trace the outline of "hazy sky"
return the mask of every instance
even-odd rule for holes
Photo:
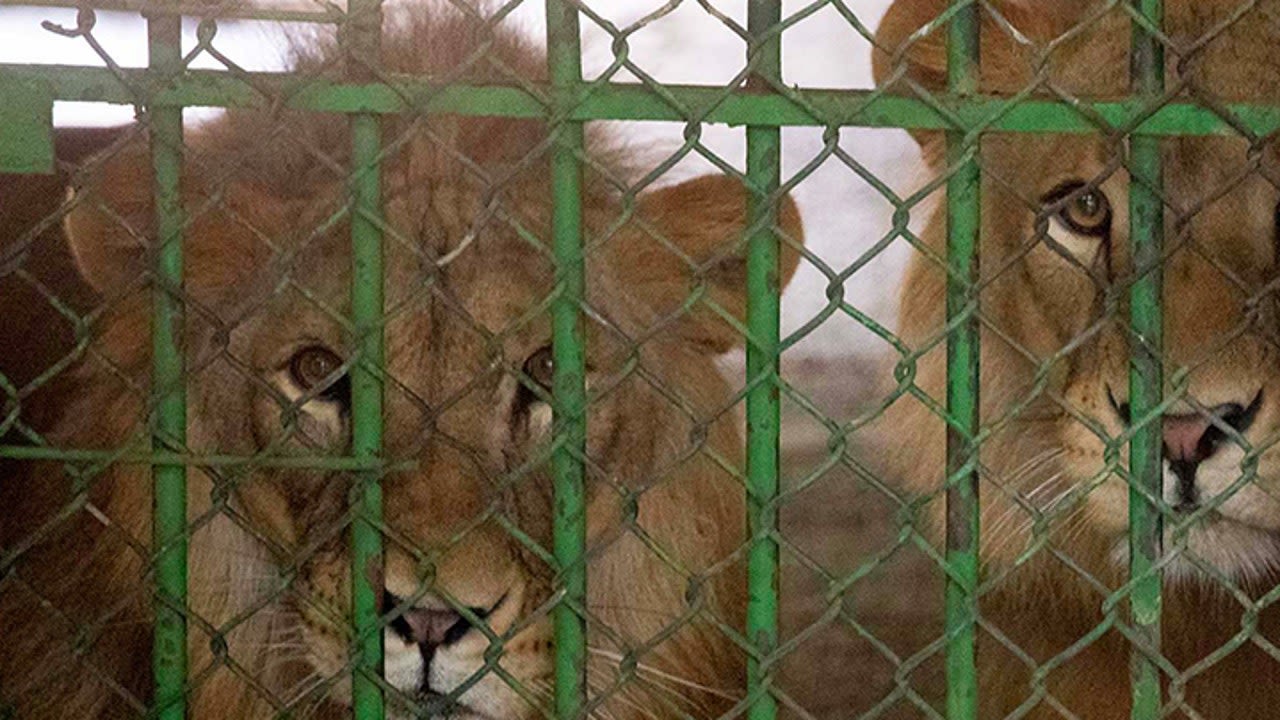
[[[806,245],[836,273],[851,264],[888,231],[892,206],[834,155],[822,162],[794,190],[807,231]],[[675,10],[638,30],[629,37],[630,57],[658,81],[673,83],[726,83],[742,68],[745,48],[741,38],[691,0],[684,0]],[[784,33],[784,81],[808,87],[861,88],[870,87],[869,44],[829,6]],[[41,19],[74,26],[75,11],[63,9],[0,7],[0,62],[101,64],[83,40],[65,39],[40,28]],[[915,148],[902,131],[846,129],[841,132],[839,148],[901,193],[917,181]],[[897,280],[907,251],[903,241],[899,240],[845,283],[845,299],[881,322],[891,323],[896,307]],[[221,23],[214,45],[246,70],[280,70],[286,65],[285,29],[258,23]],[[886,347],[846,316],[836,314],[792,351],[797,354],[874,354]],[[94,33],[117,63],[127,66],[145,65],[145,28],[137,15],[101,12]],[[827,278],[812,265],[804,265],[783,301],[784,331],[793,331],[814,317],[827,303]],[[784,180],[814,162],[824,146],[821,129],[784,129]],[[54,111],[58,124],[115,124],[132,119],[132,107],[61,103]],[[599,0],[588,4],[617,27],[627,27],[669,3],[663,0]],[[674,150],[681,145],[685,128],[681,123],[618,123],[624,133],[636,143]],[[736,167],[744,166],[745,132],[740,128],[705,126],[700,135],[704,146]],[[608,34],[584,19],[584,71],[593,77],[613,61]],[[542,37],[541,2],[526,0],[510,21],[532,36]],[[873,29],[889,0],[854,0],[847,4]],[[715,0],[710,4],[736,21],[745,23],[745,0]],[[714,170],[706,160],[693,157],[674,169],[673,178]],[[796,11],[810,3],[784,0],[784,13]],[[197,67],[220,67],[214,59],[198,58]],[[194,23],[187,24],[188,43],[194,46]]]

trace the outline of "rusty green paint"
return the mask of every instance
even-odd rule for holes
[[[51,174],[55,168],[54,138],[52,117],[53,93],[47,83],[39,80],[8,77],[0,73],[0,139],[0,173],[27,174]]]

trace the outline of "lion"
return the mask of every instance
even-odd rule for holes
[[[367,569],[383,596],[384,687],[390,717],[529,718],[549,713],[553,669],[551,611],[560,596],[550,553],[553,526],[550,302],[559,287],[550,250],[550,154],[555,138],[541,120],[405,114],[384,124],[385,373],[384,565]],[[231,111],[187,133],[181,199],[185,213],[185,331],[188,454],[257,457],[261,462],[196,464],[189,469],[189,705],[192,718],[348,717],[351,692],[349,528],[354,517],[352,471],[308,469],[292,455],[346,455],[350,446],[354,330],[350,319],[349,126],[344,118],[276,109]],[[720,717],[743,698],[746,654],[735,641],[745,613],[745,496],[738,469],[743,455],[734,395],[717,359],[744,344],[746,227],[758,221],[742,181],[718,174],[651,188],[638,163],[604,132],[588,130],[582,197],[587,287],[584,325],[589,402],[586,472],[588,683],[593,717]],[[104,300],[89,316],[92,339],[68,381],[74,391],[44,440],[51,446],[119,451],[118,460],[27,463],[22,475],[0,482],[5,573],[0,593],[0,695],[22,719],[135,717],[151,704],[151,469],[135,456],[148,450],[153,190],[146,139],[141,130],[91,162],[70,202],[65,231],[78,269]],[[386,24],[385,69],[457,82],[515,84],[545,81],[543,55],[511,32],[441,8]],[[778,270],[784,286],[796,268],[802,232],[796,205],[783,194],[768,199],[773,225],[787,243]],[[298,71],[317,75],[341,64],[337,47],[302,48]]]
[[[1127,138],[1106,134],[1051,135],[990,132],[981,144],[981,417],[986,433],[980,451],[981,536],[980,716],[1121,718],[1129,715],[1131,642],[1127,637],[1127,454],[1129,366],[1128,292],[1136,274],[1129,239]],[[1277,147],[1226,134],[1162,140],[1165,220],[1163,315],[1165,399],[1163,430],[1163,595],[1161,669],[1166,714],[1181,718],[1270,718],[1280,703],[1280,667],[1273,644],[1280,640],[1280,615],[1268,598],[1280,581],[1280,455],[1273,446],[1280,420],[1280,366],[1277,354]],[[1031,88],[1035,95],[1108,99],[1126,95],[1132,29],[1125,3],[996,0],[982,5],[980,80],[981,92],[1007,97]],[[923,355],[899,368],[899,376],[919,389],[896,400],[879,426],[894,439],[885,445],[884,470],[917,496],[940,538],[946,431],[936,409],[944,403],[944,283],[945,211],[934,208],[902,283],[899,328],[906,347]],[[1169,87],[1211,103],[1280,101],[1280,49],[1270,31],[1280,3],[1173,0],[1165,4]],[[948,6],[943,0],[897,0],[879,26],[874,60],[877,83],[891,92],[937,91],[946,87],[946,24],[921,30]],[[947,172],[941,133],[918,132],[925,165],[937,177]]]

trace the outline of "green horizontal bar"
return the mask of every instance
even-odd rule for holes
[[[13,80],[0,73],[0,108],[0,172],[19,174],[51,174],[55,168],[54,138],[52,115],[53,100],[46,83],[29,80]]]
[[[307,456],[264,457],[225,455],[202,455],[167,452],[139,452],[104,450],[72,449],[15,445],[0,445],[0,458],[29,461],[56,461],[80,463],[146,464],[153,465],[200,467],[223,467],[250,466],[268,468],[301,468],[338,471],[375,470],[387,472],[398,472],[418,469],[418,460],[387,461],[370,457],[341,457]]]
[[[933,101],[955,115],[955,124],[935,109],[935,105],[919,99],[879,94],[875,91],[803,89],[794,91],[822,117],[777,93],[682,85],[664,86],[663,91],[689,110],[682,114],[650,88],[636,84],[611,83],[592,88],[569,115],[570,120],[688,121],[690,116],[712,125],[894,127],[923,130],[968,130],[977,127],[1006,132],[1091,133],[1100,129],[1087,118],[1090,113],[1119,128],[1145,117],[1135,131],[1151,135],[1194,135],[1235,134],[1238,130],[1211,110],[1188,102],[1173,102],[1151,111],[1140,101],[1079,102],[1073,105],[1047,99],[1027,99],[1010,108],[1005,98],[978,95],[962,98],[940,92]],[[263,107],[275,98],[287,98],[285,105],[296,109],[340,113],[401,113],[410,108],[407,97],[422,111],[505,117],[548,117],[549,105],[524,89],[504,86],[441,86],[419,79],[393,75],[395,87],[379,83],[345,83],[327,79],[298,77],[285,73],[250,73],[238,77],[224,71],[190,71],[150,100],[156,106]],[[73,66],[0,64],[0,77],[46,81],[56,100],[132,104],[149,94],[147,69],[124,69],[119,78],[108,69]],[[1225,105],[1241,127],[1261,136],[1280,130],[1280,106],[1238,103]]]

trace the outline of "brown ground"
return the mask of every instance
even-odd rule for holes
[[[935,718],[912,701],[940,709],[944,686],[940,651],[942,582],[937,566],[908,538],[899,541],[898,502],[856,475],[849,467],[838,465],[816,475],[828,459],[826,431],[794,403],[784,403],[783,434],[783,490],[793,492],[781,513],[782,535],[791,546],[782,548],[782,643],[794,643],[781,668],[780,688],[795,703],[787,715],[793,718]],[[870,386],[862,366],[840,363],[784,368],[789,380],[823,403],[822,411],[840,422],[856,416],[866,400],[856,388]],[[850,454],[865,457],[867,447],[855,447]]]

